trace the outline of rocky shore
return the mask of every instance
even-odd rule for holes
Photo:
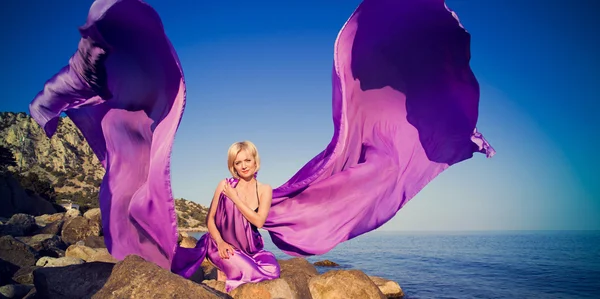
[[[16,214],[8,218],[0,218],[0,298],[214,298],[314,298],[399,298],[404,295],[398,283],[378,277],[369,276],[358,270],[338,270],[333,262],[325,261],[314,264],[333,267],[328,271],[320,275],[314,265],[301,258],[293,258],[279,261],[282,269],[280,278],[266,282],[244,284],[228,294],[224,292],[224,283],[216,281],[216,269],[207,259],[191,279],[186,279],[132,254],[120,262],[113,258],[105,247],[99,209],[91,209],[82,215],[76,210],[33,217],[26,214]],[[198,240],[181,231],[179,241],[182,247],[193,247]]]

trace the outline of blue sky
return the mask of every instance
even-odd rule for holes
[[[380,230],[600,229],[600,189],[596,172],[600,165],[596,150],[600,144],[598,133],[600,122],[596,115],[600,107],[596,90],[600,69],[596,53],[600,53],[599,23],[593,1],[516,1],[447,0],[448,6],[455,11],[472,37],[472,67],[481,84],[480,129],[499,153],[491,160],[480,155],[452,167],[437,178]],[[325,147],[332,137],[330,74],[334,40],[340,28],[358,4],[358,0],[332,1],[219,1],[185,0],[176,1],[148,0],[161,16],[167,32],[182,61],[188,88],[187,107],[176,139],[172,160],[174,194],[207,205],[218,181],[227,176],[226,153],[228,146],[235,141],[249,139],[258,145],[263,161],[260,180],[276,187],[285,182],[306,162]],[[63,66],[74,52],[79,39],[77,27],[84,23],[91,1],[3,0],[0,5],[2,41],[0,64],[3,68],[0,83],[0,111],[27,111],[27,105],[47,80]]]

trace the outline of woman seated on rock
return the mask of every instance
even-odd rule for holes
[[[272,202],[272,189],[269,185],[258,182],[256,175],[260,167],[260,158],[254,143],[247,141],[234,143],[228,150],[228,168],[233,177],[221,181],[215,190],[207,218],[208,234],[203,235],[204,242],[207,246],[207,257],[218,269],[218,281],[226,281],[226,292],[244,283],[279,278],[280,268],[274,255],[263,249],[264,245],[263,240],[258,230],[265,222]]]

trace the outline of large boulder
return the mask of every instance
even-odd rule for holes
[[[46,267],[37,269],[33,272],[34,278],[34,283],[38,298],[61,299],[89,298],[103,287],[111,274],[114,264],[110,263],[94,262],[62,267]],[[152,296],[147,297],[152,299]]]
[[[364,273],[358,270],[333,270],[314,277],[310,279],[309,284],[310,291],[313,299],[340,299],[353,298],[376,299],[386,299],[386,297],[372,280]]]
[[[222,293],[200,284],[195,283],[145,260],[135,255],[131,255],[115,265],[110,277],[102,289],[95,294],[92,298],[195,298],[200,299],[207,298],[232,298],[226,294]]]
[[[312,298],[308,283],[311,278],[320,275],[315,267],[305,259],[301,258],[293,258],[286,260],[278,260],[281,270],[280,277],[276,279],[264,281],[256,283],[247,283],[240,286],[231,291],[230,294],[233,298],[239,299],[254,298],[271,298],[294,299],[308,299]],[[216,290],[223,292],[225,291],[225,286],[224,282],[216,281],[212,275],[202,283]]]

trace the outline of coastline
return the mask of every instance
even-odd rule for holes
[[[183,228],[179,227],[178,230],[180,232],[208,232],[208,228],[204,227],[188,228]]]

